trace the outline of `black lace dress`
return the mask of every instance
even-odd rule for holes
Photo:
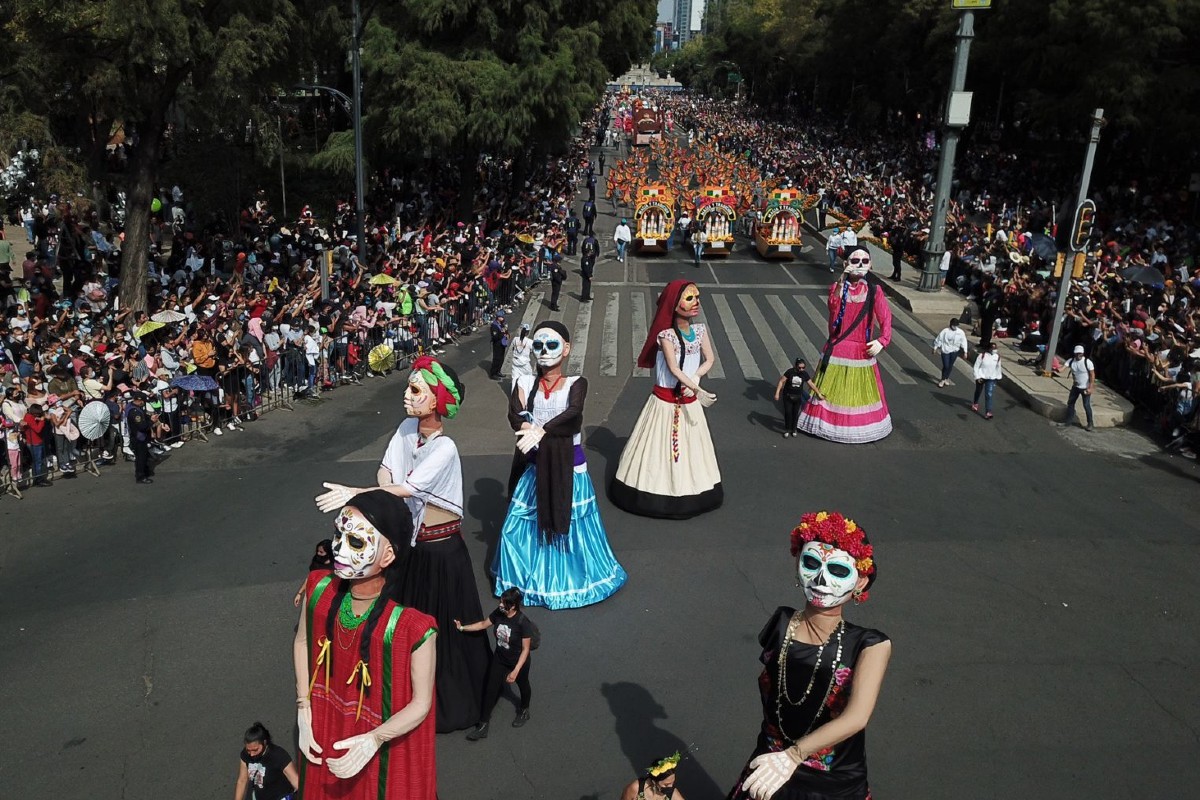
[[[760,633],[759,641],[763,649],[760,659],[764,666],[759,682],[763,708],[763,721],[754,751],[729,796],[729,800],[750,800],[750,795],[741,788],[749,772],[749,761],[761,754],[784,750],[805,735],[838,716],[845,708],[853,688],[853,674],[859,656],[864,649],[889,639],[882,632],[845,622],[841,637],[841,655],[835,671],[833,666],[838,650],[836,633],[824,647],[815,680],[813,674],[819,646],[793,640],[789,645],[786,660],[787,699],[779,703],[780,649],[784,644],[789,623],[796,611],[788,607],[779,607]],[[870,800],[865,752],[865,731],[860,731],[841,743],[813,754],[805,760],[772,800]],[[811,692],[804,696],[811,682]]]

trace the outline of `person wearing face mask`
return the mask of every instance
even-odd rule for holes
[[[5,396],[0,408],[0,426],[3,430],[11,481],[19,486],[23,477],[20,445],[21,437],[21,425],[27,412],[24,394],[18,385],[12,385],[5,390]]]
[[[582,447],[582,428],[588,381],[584,377],[564,376],[562,366],[570,351],[570,333],[562,323],[550,319],[535,326],[531,347],[538,364],[537,375],[520,379],[510,398],[508,418],[518,440],[509,483],[510,503],[492,566],[496,596],[513,587],[521,590],[525,603],[555,609],[580,607],[602,601],[623,586],[627,576],[610,549]]]
[[[982,393],[985,399],[985,419],[989,420],[993,419],[993,396],[996,383],[1002,379],[1001,358],[998,343],[990,342],[985,351],[978,353],[973,368],[976,384],[970,410],[979,412],[979,400]]]
[[[465,389],[456,372],[431,357],[423,355],[414,361],[403,401],[407,418],[401,422],[389,443],[377,473],[378,487],[403,499],[412,514],[416,531],[415,547],[397,581],[396,598],[400,603],[434,615],[438,626],[437,731],[441,733],[465,729],[479,720],[483,686],[490,658],[486,637],[464,634],[453,625],[455,619],[478,619],[482,614],[471,557],[462,536],[463,493],[461,460],[455,442],[446,435],[443,420],[455,417],[465,397]],[[322,512],[335,511],[369,489],[324,483],[327,492],[315,499]]]
[[[865,746],[865,729],[876,704],[891,654],[891,641],[883,632],[849,623],[842,616],[846,602],[864,603],[878,573],[873,548],[863,528],[838,512],[805,513],[790,536],[797,580],[806,600],[802,610],[778,607],[759,635],[763,672],[758,682],[764,716],[753,754],[729,796],[730,800],[870,800]]]
[[[621,796],[621,800],[685,800],[684,795],[677,788],[677,768],[681,760],[681,753],[677,752],[655,762],[648,767],[645,775],[627,785]]]
[[[411,552],[414,533],[412,516],[402,499],[380,489],[357,494],[337,515],[332,547],[333,571],[312,571],[307,582],[293,647],[299,750],[307,763],[304,776],[304,800],[365,800],[382,796],[399,800],[436,800],[435,724],[433,714],[437,630],[433,617],[396,601],[396,586]]]
[[[251,800],[290,800],[297,796],[300,784],[299,773],[286,749],[273,743],[269,732],[261,722],[255,722],[244,734],[244,746],[239,758],[239,772],[235,788],[235,800],[245,800],[249,788]]]
[[[715,401],[717,396],[701,387],[701,381],[715,363],[714,349],[706,326],[697,321],[701,310],[700,292],[695,283],[682,279],[669,283],[658,297],[656,314],[637,362],[639,367],[655,370],[655,386],[640,414],[624,450],[608,493],[615,505],[630,513],[661,518],[686,519],[719,507],[724,500],[721,477],[704,409]]]
[[[871,256],[866,248],[857,246],[848,250],[844,271],[838,281],[831,285],[829,293],[829,338],[823,350],[814,381],[819,393],[812,395],[800,414],[798,430],[831,441],[845,443],[867,443],[884,438],[892,432],[892,424],[876,358],[891,341],[892,317],[889,303],[882,291],[865,278],[871,269]]]

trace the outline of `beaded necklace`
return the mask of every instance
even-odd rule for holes
[[[339,608],[338,621],[341,627],[348,631],[352,631],[359,627],[369,615],[375,604],[379,600],[378,596],[372,600],[370,604],[364,612],[360,615],[355,615],[352,609],[352,595],[348,592],[343,598]]]
[[[843,649],[844,620],[839,622],[834,632],[818,648],[812,674],[801,698],[797,701],[792,701],[787,691],[787,669],[788,653],[793,640],[793,630],[797,623],[795,618],[789,622],[779,656],[777,700],[776,704],[777,720],[780,733],[790,742],[796,742],[811,731],[827,702],[835,682],[838,665],[841,661]],[[785,701],[792,707],[800,707],[807,701],[814,687],[818,670],[821,664],[825,648],[833,639],[835,635],[837,639],[837,647],[835,656],[830,666],[831,676],[823,698],[817,710],[805,731],[800,737],[792,737],[783,729],[783,705]]]

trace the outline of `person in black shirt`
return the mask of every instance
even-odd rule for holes
[[[583,240],[581,256],[581,271],[583,279],[582,300],[591,301],[591,282],[594,275],[595,264],[599,253],[599,245],[594,235],[590,234]]]
[[[783,402],[784,429],[783,438],[796,437],[798,418],[809,393],[823,399],[806,368],[806,361],[802,358],[797,358],[793,366],[782,375],[777,384],[774,397],[776,402]]]
[[[556,312],[561,310],[558,304],[562,289],[563,284],[567,276],[567,272],[562,266],[560,257],[556,256],[551,262],[550,271],[551,290],[550,307],[551,311]]]
[[[152,472],[149,462],[149,450],[151,434],[155,420],[146,408],[146,395],[136,391],[131,394],[130,400],[131,404],[126,413],[129,432],[130,446],[134,453],[135,469],[135,479],[138,484],[153,484]]]
[[[520,692],[520,705],[512,726],[521,728],[529,719],[529,707],[531,696],[529,677],[534,626],[521,611],[522,595],[519,589],[509,588],[501,595],[498,609],[492,612],[487,619],[467,624],[455,619],[455,626],[460,632],[480,631],[495,626],[496,650],[487,675],[480,721],[467,736],[468,741],[476,741],[488,737],[490,716],[499,698],[504,682],[517,685]]]
[[[287,751],[271,742],[269,731],[260,722],[256,722],[245,732],[244,747],[240,755],[239,773],[235,790],[235,800],[245,800],[248,786],[252,800],[286,800],[293,797],[299,790],[299,775],[296,767]]]
[[[489,371],[489,378],[498,379],[502,377],[501,372],[503,362],[508,344],[508,332],[505,315],[500,312],[490,325],[490,338],[492,349],[492,359]]]

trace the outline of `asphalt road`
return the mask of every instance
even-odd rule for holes
[[[442,798],[614,798],[639,767],[675,749],[695,748],[681,770],[680,788],[688,800],[715,800],[728,791],[751,749],[759,722],[757,633],[775,607],[803,602],[790,571],[787,534],[804,510],[841,509],[873,536],[880,573],[870,601],[847,615],[892,636],[895,654],[869,734],[872,784],[878,798],[1142,798],[1190,796],[1196,783],[1200,734],[1197,479],[1194,463],[1164,456],[1134,433],[1061,430],[997,392],[997,418],[988,423],[968,410],[969,379],[939,391],[925,333],[899,316],[898,337],[883,377],[897,429],[887,440],[863,447],[781,437],[772,384],[797,348],[811,358],[821,331],[807,309],[820,309],[829,275],[817,250],[791,265],[765,264],[742,249],[734,258],[695,269],[680,256],[600,264],[596,302],[581,314],[576,277],[560,316],[589,342],[580,364],[591,385],[585,430],[590,471],[601,495],[651,384],[631,371],[639,302],[652,314],[657,288],[677,274],[696,277],[725,376],[708,382],[721,398],[708,414],[728,496],[724,508],[689,523],[639,519],[600,501],[612,546],[631,577],[625,588],[601,605],[568,612],[530,611],[544,633],[534,661],[532,721],[514,731],[503,700],[490,739],[471,745],[458,734],[438,737],[439,783]],[[258,718],[285,742],[294,736],[290,643],[297,612],[290,605],[314,544],[332,528],[311,502],[323,480],[367,483],[401,414],[401,381],[394,376],[334,392],[319,404],[270,414],[246,430],[172,452],[149,488],[134,485],[131,464],[27,494],[23,502],[0,497],[0,621],[4,635],[0,720],[8,734],[0,775],[4,798],[202,798],[229,796],[242,731]],[[485,572],[502,520],[512,437],[504,420],[504,387],[486,379],[487,334],[477,334],[445,356],[469,385],[464,411],[448,425],[464,456],[468,539],[486,608],[491,593]]]

